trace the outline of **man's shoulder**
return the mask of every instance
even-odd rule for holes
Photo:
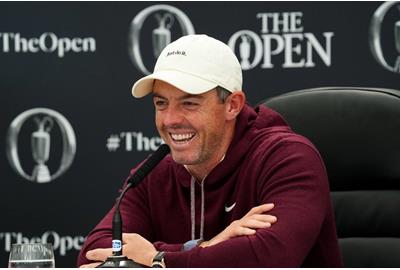
[[[283,144],[298,143],[307,145],[315,147],[309,139],[302,135],[294,131],[288,126],[275,126],[271,127],[260,129],[256,132],[258,134],[254,138],[255,141],[262,146],[267,147],[273,144]]]
[[[302,135],[295,132],[286,126],[283,127],[272,127],[259,130],[257,135],[252,142],[247,155],[261,157],[259,156],[271,155],[278,152],[286,151],[287,153],[292,152],[301,151],[306,149],[310,149],[318,155],[320,155],[316,147],[309,139]]]

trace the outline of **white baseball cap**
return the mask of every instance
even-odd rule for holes
[[[153,73],[138,80],[132,87],[132,95],[137,98],[142,97],[152,92],[155,79],[164,81],[189,94],[202,94],[218,86],[222,87],[231,92],[238,91],[242,91],[242,72],[240,64],[230,47],[220,41],[205,35],[188,35],[182,37],[166,46],[161,53],[157,60]]]

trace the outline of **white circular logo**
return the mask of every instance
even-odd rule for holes
[[[173,26],[178,24],[181,31],[181,36],[191,34],[195,34],[194,28],[189,18],[181,10],[169,5],[160,4],[148,7],[140,12],[136,16],[132,21],[130,25],[128,41],[128,46],[129,54],[134,65],[141,72],[146,75],[150,74],[149,70],[146,66],[143,60],[141,51],[140,42],[143,37],[147,42],[152,44],[153,58],[157,59],[161,52],[172,40],[172,32],[177,28]],[[152,24],[156,23],[156,27],[151,30],[151,35],[141,35],[141,32],[144,27],[144,23],[150,16],[153,20]],[[154,65],[155,60],[153,62]]]
[[[395,21],[393,25],[393,31],[390,31],[390,33],[394,33],[394,44],[393,44],[397,53],[397,58],[392,60],[391,63],[385,57],[383,51],[382,40],[388,41],[388,35],[383,39],[382,36],[382,25],[385,17],[393,6],[397,5],[397,8],[400,10],[399,2],[384,2],[374,13],[370,24],[369,41],[372,54],[377,62],[381,65],[386,69],[393,72],[400,73],[400,13],[397,13],[398,20]]]
[[[6,151],[7,157],[11,166],[17,174],[30,181],[37,183],[46,183],[51,181],[62,175],[72,164],[76,151],[76,141],[75,134],[71,125],[65,117],[59,113],[53,110],[45,108],[35,108],[26,111],[17,116],[12,122],[9,127],[7,134]],[[31,133],[31,153],[35,164],[31,174],[26,173],[22,167],[18,151],[18,140],[21,129],[25,123],[30,121],[34,122],[36,131]],[[51,139],[51,131],[58,126],[62,139],[62,152],[60,165],[58,169],[55,173],[51,174],[46,164],[50,157]]]

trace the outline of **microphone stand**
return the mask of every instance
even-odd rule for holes
[[[121,193],[117,201],[113,218],[112,227],[113,225],[113,238],[112,243],[113,255],[108,257],[104,262],[95,268],[143,268],[148,267],[136,262],[126,256],[122,255],[122,220],[119,208],[121,200],[126,192],[130,187],[131,189],[133,183],[129,182],[125,188]]]
[[[113,231],[112,238],[112,247],[113,255],[109,257],[101,264],[96,268],[143,268],[148,266],[143,265],[139,263],[135,262],[122,254],[122,220],[120,210],[120,205],[121,201],[125,194],[131,187],[135,187],[140,184],[147,174],[170,152],[170,148],[165,143],[158,148],[156,152],[147,159],[140,168],[137,169],[135,173],[128,178],[126,187],[124,188],[119,197],[116,204],[112,224]]]

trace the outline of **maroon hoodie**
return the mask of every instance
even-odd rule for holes
[[[323,162],[317,150],[307,139],[292,132],[286,123],[279,114],[263,106],[254,109],[246,105],[238,118],[234,137],[223,161],[214,168],[200,185],[197,181],[192,188],[194,192],[191,197],[191,176],[183,166],[174,162],[170,154],[155,168],[137,188],[128,191],[121,205],[124,233],[137,233],[154,243],[156,249],[166,251],[165,260],[167,267],[342,267],[330,197],[327,176]],[[182,244],[203,234],[204,240],[209,240],[227,227],[232,221],[241,219],[252,207],[272,202],[276,205],[269,213],[277,217],[278,221],[269,228],[257,230],[256,235],[236,237],[207,248],[197,247],[189,251],[181,251]],[[96,248],[111,247],[111,223],[114,210],[112,209],[89,235],[78,259],[78,265],[90,262],[84,256],[87,251]],[[233,204],[233,209],[228,211]]]

